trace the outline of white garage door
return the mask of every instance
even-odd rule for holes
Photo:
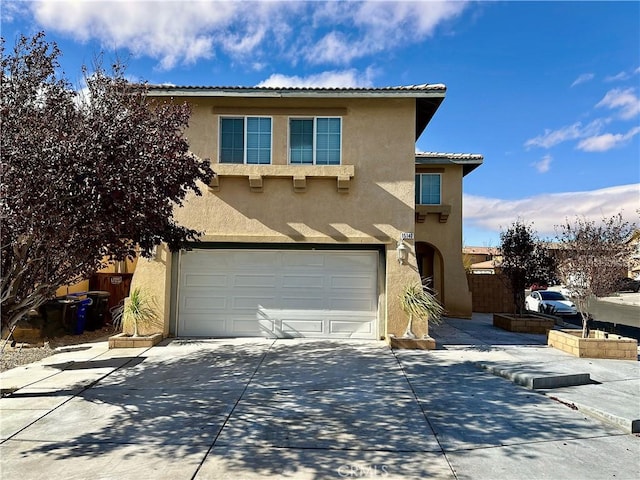
[[[200,249],[180,253],[177,322],[177,335],[182,336],[211,336],[230,337],[241,336],[349,338],[377,339],[377,275],[378,253],[373,251],[211,250]]]

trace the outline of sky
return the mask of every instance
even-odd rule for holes
[[[640,204],[640,2],[466,1],[435,2],[327,1],[200,2],[190,1],[22,1],[2,0],[0,12],[2,35],[10,49],[19,34],[31,35],[41,30],[61,47],[63,71],[74,84],[81,85],[81,65],[91,65],[102,51],[106,60],[117,58],[126,63],[129,78],[159,84],[223,86],[374,87],[442,83],[448,87],[445,100],[416,144],[416,151],[483,154],[485,163],[465,177],[463,185],[463,242],[465,246],[499,246],[499,234],[518,220],[531,223],[542,240],[554,238],[556,226],[580,216],[597,221],[620,212],[629,221],[638,223]]]

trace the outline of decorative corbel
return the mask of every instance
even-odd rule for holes
[[[263,179],[261,175],[250,175],[249,178],[249,182],[250,190],[253,192],[262,192],[263,190]]]

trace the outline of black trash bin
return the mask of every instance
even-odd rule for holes
[[[104,291],[87,291],[87,297],[91,299],[92,302],[88,309],[86,327],[87,330],[97,330],[103,328],[105,324],[105,318],[108,314],[108,311],[110,292]]]
[[[48,301],[38,309],[43,321],[43,334],[47,337],[53,337],[65,333],[74,333],[76,328],[78,308],[81,301],[75,298],[58,297]]]

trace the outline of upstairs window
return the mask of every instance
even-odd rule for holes
[[[272,124],[271,117],[222,117],[220,121],[220,163],[251,164],[271,164],[271,152]]]
[[[441,174],[416,174],[415,179],[416,183],[415,200],[416,205],[441,205]]]
[[[289,155],[291,164],[322,165],[341,165],[341,117],[316,117],[314,118],[291,118],[289,125]]]

